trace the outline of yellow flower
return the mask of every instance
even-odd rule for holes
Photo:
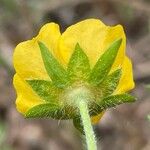
[[[19,44],[16,48],[14,54],[13,60],[16,73],[14,77],[14,85],[17,92],[17,98],[16,103],[18,111],[24,114],[30,109],[35,106],[45,103],[45,102],[32,88],[26,81],[29,80],[50,80],[44,65],[41,55],[40,49],[37,41],[44,43],[53,55],[63,66],[66,69],[69,61],[73,52],[75,45],[78,43],[88,57],[91,68],[95,65],[99,58],[106,50],[111,43],[117,39],[123,39],[116,58],[111,69],[110,73],[117,69],[122,68],[122,72],[120,80],[118,85],[116,89],[113,94],[119,94],[124,93],[134,88],[134,84],[132,72],[132,65],[130,60],[127,56],[125,52],[126,46],[126,39],[124,31],[122,25],[112,26],[107,26],[99,20],[95,19],[89,19],[82,21],[71,26],[67,28],[65,32],[61,34],[60,30],[58,25],[54,23],[49,23],[43,26],[37,36],[31,40],[26,41]],[[96,116],[92,119],[95,124],[100,118]],[[99,116],[101,117],[101,113]]]

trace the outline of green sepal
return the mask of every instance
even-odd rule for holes
[[[56,103],[59,92],[60,94],[60,89],[56,88],[52,83],[51,81],[41,80],[26,80],[26,82],[30,85],[37,95],[38,95],[44,100],[48,102],[52,102],[51,103],[55,101]]]
[[[26,118],[48,118],[59,119],[63,120],[72,119],[74,118],[76,114],[75,113],[72,109],[71,111],[71,106],[70,108],[58,106],[60,105],[53,103],[43,103],[45,104],[40,104],[33,107],[28,110],[25,115]]]
[[[89,83],[93,84],[91,85],[96,85],[100,84],[103,80],[108,74],[113,64],[118,53],[119,48],[122,42],[122,39],[117,39],[119,40],[114,41],[104,53],[99,59],[93,68],[90,75],[89,79]]]
[[[137,100],[136,99],[134,96],[133,96],[129,94],[125,93],[126,94],[121,94],[108,96],[98,101],[94,104],[93,109],[91,107],[90,111],[90,115],[94,116],[95,115],[96,115],[109,108],[114,107],[121,104],[127,103],[131,103]]]
[[[101,96],[105,97],[110,95],[114,92],[117,87],[118,86],[121,75],[121,69],[119,69],[113,72],[104,79],[104,81],[97,87],[101,89],[103,95]]]
[[[75,117],[73,120],[73,124],[76,129],[83,135],[85,135],[84,130],[81,119],[79,118],[81,117]]]
[[[44,44],[45,43],[39,42],[38,42],[40,49],[42,57],[45,67],[46,70],[48,74],[52,80],[54,84],[58,87],[62,88],[67,86],[68,85],[70,81],[69,82],[69,77],[66,71],[60,64],[57,60],[55,57],[54,59],[54,57],[50,51]]]
[[[60,117],[56,119],[64,119],[62,120],[68,119],[72,119],[76,116],[78,112],[77,113],[76,107],[68,106],[69,105],[64,105],[64,106],[60,108],[62,109],[58,111],[58,116]]]
[[[68,69],[67,69],[70,76],[73,81],[80,80],[85,80],[83,81],[87,80],[88,76],[89,78],[90,71],[90,67],[89,60],[87,56],[82,49],[78,43],[77,43],[75,47],[75,49],[69,61],[68,65]]]
[[[25,117],[28,118],[53,118],[57,117],[57,112],[59,109],[59,107],[55,104],[50,103],[46,103],[44,104],[40,104],[36,106],[33,107],[26,112]]]
[[[123,94],[113,95],[106,97],[99,102],[99,105],[103,107],[104,109],[107,108],[113,107],[124,103],[130,103],[135,101],[137,99],[135,97],[127,93]]]

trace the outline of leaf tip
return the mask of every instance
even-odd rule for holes
[[[28,111],[27,111],[24,116],[26,118],[24,119],[29,119],[30,118],[29,113]]]
[[[128,94],[127,95],[129,102],[135,102],[137,99],[135,96]]]
[[[75,49],[81,49],[80,44],[77,42],[75,46]]]
[[[119,47],[117,48],[119,48],[122,42],[122,38],[118,38],[120,39],[116,39],[114,42],[115,45]]]
[[[43,44],[41,41],[37,41],[37,42],[39,46]]]
[[[38,41],[38,45],[41,51],[42,50],[46,48],[46,47],[44,43],[40,41]]]

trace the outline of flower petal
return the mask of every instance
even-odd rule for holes
[[[36,105],[44,103],[44,101],[40,99],[40,97],[35,94],[37,93],[34,93],[31,87],[24,81],[20,78],[18,74],[17,73],[14,77],[13,83],[14,83],[15,88],[17,92],[17,98],[16,102],[17,110],[23,114],[25,114],[27,110],[35,106]]]
[[[93,125],[98,123],[100,119],[101,119],[105,112],[101,112],[101,113],[95,116],[91,117],[91,120]]]
[[[134,85],[133,77],[132,64],[129,58],[126,56],[123,63],[122,68],[122,73],[121,78],[118,85],[116,90],[115,90],[114,94],[119,94],[124,93],[134,88],[135,84]]]
[[[118,64],[120,67],[120,63],[122,63],[123,58],[125,54],[125,45],[126,41],[125,36],[123,29],[121,25],[119,25],[112,27],[104,25],[100,20],[96,19],[87,19],[69,27],[62,35],[60,39],[59,48],[59,52],[61,61],[65,66],[68,62],[76,44],[79,43],[81,47],[87,55],[89,58],[91,66],[93,66],[101,55],[102,55],[107,48],[113,41],[117,39],[122,38],[122,42],[123,41],[120,47],[117,58],[115,62],[114,67],[118,67]]]
[[[40,41],[44,43],[52,52],[54,56],[57,56],[58,41],[61,35],[59,30],[59,26],[57,24],[53,23],[49,23],[49,24],[44,25],[41,29],[37,37],[36,37],[31,40],[26,41],[21,43],[16,47],[13,58],[14,64],[16,71],[21,78],[26,79],[49,79],[48,75],[45,69],[42,59],[39,47],[37,42]]]

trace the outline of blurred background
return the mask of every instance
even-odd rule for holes
[[[99,124],[94,128],[98,139],[98,147],[102,150],[150,150],[150,119],[148,119],[148,114],[150,114],[150,88],[146,88],[149,83],[150,85],[150,0],[41,0],[0,0],[0,150],[81,150],[82,148],[80,135],[76,129],[73,126],[71,121],[61,121],[40,119],[30,120],[25,119],[16,111],[15,104],[16,95],[12,83],[12,79],[14,72],[12,64],[12,56],[15,46],[22,41],[29,39],[36,35],[41,27],[44,23],[53,21],[60,24],[62,33],[67,26],[87,18],[98,18],[107,24],[111,25],[120,24],[124,26],[127,36],[127,52],[133,62],[135,82],[137,87],[133,90],[133,94],[138,98],[137,102],[130,104],[124,104],[119,106],[114,109],[107,110],[107,111]]]

